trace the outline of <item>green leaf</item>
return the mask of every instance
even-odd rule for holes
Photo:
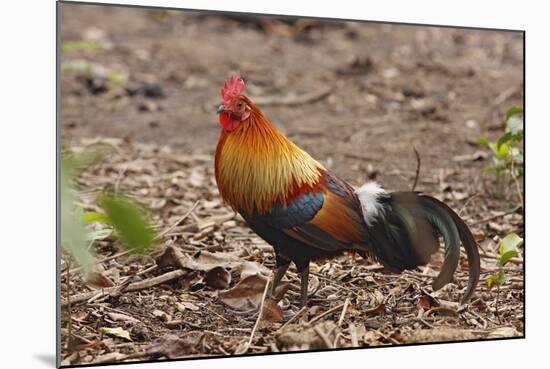
[[[486,284],[489,289],[493,288],[492,287],[498,283],[498,278],[497,274],[492,274],[494,275],[489,276],[485,281]]]
[[[154,234],[147,215],[144,209],[136,202],[124,196],[109,193],[105,193],[100,200],[100,205],[106,213],[111,224],[115,229],[123,242],[127,247],[136,251],[146,251],[152,247],[154,239]]]
[[[524,110],[523,109],[522,107],[513,106],[507,110],[505,117],[506,121],[507,120],[511,119],[509,118],[515,115],[522,114]]]
[[[497,284],[500,288],[504,283],[506,278],[505,277],[505,273],[503,268],[501,267],[500,266],[498,273],[497,282]]]
[[[129,341],[132,341],[129,332],[120,327],[113,328],[107,327],[101,327],[100,330],[101,333],[117,337],[123,338]]]
[[[106,215],[95,212],[84,212],[81,217],[81,221],[85,223],[89,223],[98,222],[104,224],[110,225],[110,221],[108,217]]]
[[[62,53],[63,52],[69,52],[81,50],[87,51],[90,50],[94,50],[100,48],[101,46],[100,44],[94,41],[69,40],[65,41],[62,41],[61,46]]]
[[[483,174],[495,173],[497,172],[497,168],[493,166],[489,165],[488,165],[483,168]]]
[[[498,139],[496,146],[498,150],[503,144],[509,144],[513,137],[513,134],[510,132],[508,132],[503,135],[503,136]]]
[[[518,251],[518,247],[523,243],[523,239],[515,233],[511,233],[504,238],[501,242],[499,248],[500,257],[499,262],[500,265],[503,266],[512,258],[518,256],[519,252]]]
[[[107,73],[110,82],[114,87],[123,86],[126,81],[126,77],[124,74],[117,70],[113,69],[109,69]]]
[[[486,146],[489,144],[489,141],[487,137],[482,135],[482,136],[479,137],[477,141],[478,144]]]
[[[496,155],[499,159],[503,159],[507,157],[509,152],[510,152],[510,146],[507,145],[509,144],[503,143],[499,146],[498,145],[496,151]]]

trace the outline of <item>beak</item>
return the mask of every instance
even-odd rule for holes
[[[217,114],[221,114],[220,113],[229,111],[228,107],[227,109],[223,104],[219,106],[216,111]]]

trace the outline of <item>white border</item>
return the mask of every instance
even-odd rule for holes
[[[2,336],[2,367],[52,368],[55,342],[55,81],[55,5],[53,0],[14,1],[2,3],[1,33],[2,45],[0,90],[1,124],[1,197],[2,261],[0,269],[2,274],[1,330]],[[264,1],[224,0],[178,1],[111,1],[146,5],[316,16],[403,22],[520,29],[527,30],[527,110],[527,245],[527,336],[525,340],[438,345],[310,354],[301,354],[149,364],[141,364],[139,368],[215,368],[221,366],[279,368],[291,366],[330,368],[352,365],[375,368],[390,366],[404,368],[425,367],[463,368],[467,367],[518,368],[543,358],[547,344],[548,278],[546,271],[550,262],[548,242],[547,209],[541,206],[548,203],[548,145],[549,129],[548,89],[550,85],[546,12],[540,2],[494,1],[403,1],[362,2],[347,0],[308,3],[288,0]]]

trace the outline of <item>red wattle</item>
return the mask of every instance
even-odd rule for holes
[[[239,123],[239,120],[235,119],[230,112],[223,112],[219,114],[219,121],[222,126],[226,132],[230,132],[236,129]]]

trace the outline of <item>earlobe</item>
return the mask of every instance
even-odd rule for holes
[[[250,116],[250,111],[246,110],[245,111],[242,115],[241,118],[241,122],[249,118]]]

